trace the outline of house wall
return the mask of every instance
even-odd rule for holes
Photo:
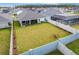
[[[45,18],[39,18],[40,20],[40,22],[45,22]]]
[[[39,18],[40,20],[40,22],[46,22],[46,20],[52,18],[49,16],[44,18]]]
[[[1,22],[3,23],[0,23],[0,28],[4,28],[11,27],[7,24],[9,23],[4,22],[6,23]]]

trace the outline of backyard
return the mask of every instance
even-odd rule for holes
[[[67,47],[73,51],[77,54],[79,55],[79,39],[76,40],[68,44],[67,43]]]
[[[43,23],[32,25],[27,26],[23,27],[25,26],[21,27],[20,26],[19,22],[15,21],[17,22],[14,22],[15,31],[16,35],[16,42],[17,50],[17,54],[20,54],[31,49],[35,48],[40,46],[54,41],[58,39],[59,38],[67,36],[70,34],[72,34],[68,32],[63,30],[63,29],[57,27],[51,24],[47,23]]]
[[[8,29],[0,29],[0,55],[8,55],[9,53],[10,41],[10,28],[6,28]]]

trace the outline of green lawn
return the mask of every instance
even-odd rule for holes
[[[79,14],[79,11],[75,11],[77,12],[74,12],[74,14]]]
[[[65,31],[64,30],[57,27],[48,23],[43,23],[39,24],[31,25],[24,27],[19,27],[21,26],[17,23],[19,22],[14,22],[14,26],[16,27],[16,35],[17,49],[17,54],[23,53],[24,52],[30,49],[35,48],[48,43],[56,40],[59,38],[64,37],[70,34],[69,32]]]
[[[73,28],[79,29],[79,24],[74,24],[76,25],[72,25]]]
[[[47,54],[48,55],[64,55],[58,50],[54,50],[56,51],[53,51]]]
[[[68,44],[67,43],[67,47],[73,51],[77,54],[79,55],[79,39],[76,40]]]
[[[10,29],[0,29],[0,55],[8,55],[9,53],[10,41]]]

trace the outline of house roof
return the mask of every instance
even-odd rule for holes
[[[62,12],[56,8],[46,8],[45,10],[40,13],[48,16],[52,16],[56,14],[61,14]]]
[[[12,20],[11,14],[1,13],[0,14],[0,22],[11,22]]]
[[[21,13],[19,12],[24,12],[29,11],[31,10],[27,8],[16,8],[18,9],[14,9],[14,12],[18,15]]]
[[[1,16],[0,17],[0,22],[9,22],[9,20]]]
[[[57,14],[53,16],[55,17],[66,20],[75,18],[79,18],[79,15],[77,14]]]
[[[34,20],[39,18],[43,18],[47,16],[39,14],[38,14],[32,11],[26,11],[22,12],[22,13],[18,15],[18,19],[23,21],[24,20]]]

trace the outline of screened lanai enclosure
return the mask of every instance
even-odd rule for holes
[[[62,23],[68,25],[78,24],[79,22],[79,15],[71,14],[57,14],[59,15],[55,15],[51,17],[52,20]]]

